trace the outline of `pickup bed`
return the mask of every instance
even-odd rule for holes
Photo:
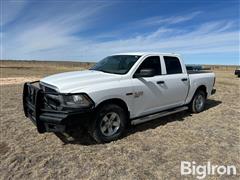
[[[39,133],[50,132],[66,132],[77,126],[82,125],[87,126],[92,137],[98,142],[108,142],[120,138],[129,124],[135,125],[141,123],[177,112],[187,110],[198,113],[204,110],[206,98],[215,93],[214,85],[215,81],[215,77],[214,73],[202,71],[187,71],[184,63],[179,55],[170,53],[123,53],[109,56],[99,62],[89,70],[69,72],[52,75],[35,82],[28,82],[24,84],[23,95],[23,105],[25,116],[31,119],[37,127]]]

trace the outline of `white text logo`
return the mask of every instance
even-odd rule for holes
[[[208,162],[204,165],[197,165],[195,161],[191,162],[187,161],[181,161],[181,175],[191,175],[196,176],[197,179],[201,179],[205,178],[208,175],[236,175],[236,167],[233,165],[223,166],[225,165],[213,165],[209,162]]]

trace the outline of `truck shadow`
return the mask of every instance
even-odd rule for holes
[[[178,113],[155,119],[151,121],[141,124],[135,126],[131,126],[127,128],[125,135],[123,138],[135,133],[138,132],[144,131],[148,129],[154,129],[160,126],[162,126],[175,121],[184,121],[188,116],[192,116],[192,114],[191,113],[187,111],[183,111]],[[65,144],[74,144],[87,145],[85,146],[97,144],[94,140],[88,133],[86,128],[80,127],[75,129],[70,132],[62,134],[63,133],[55,133],[58,138]],[[206,102],[206,106],[204,111],[206,111],[211,108],[215,107],[222,103],[223,102],[215,100],[209,99]]]
[[[126,136],[130,135],[134,133],[144,131],[148,129],[154,129],[160,126],[162,126],[172,122],[180,121],[184,121],[186,118],[187,117],[192,116],[192,113],[188,111],[184,111],[174,114],[159,118],[153,120],[142,124],[140,124],[136,126],[132,126],[130,127]],[[203,111],[207,111],[207,110],[216,106],[217,106],[222,103],[221,101],[211,100],[213,99],[209,99],[206,101],[205,110]]]

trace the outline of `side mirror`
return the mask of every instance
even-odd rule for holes
[[[136,73],[134,76],[135,78],[146,77],[151,77],[155,76],[155,70],[153,69],[143,69],[139,71],[141,72],[140,73]]]

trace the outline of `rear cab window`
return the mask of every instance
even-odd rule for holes
[[[171,56],[163,56],[166,68],[166,73],[169,74],[178,74],[183,73],[182,68],[180,61],[177,57]]]

